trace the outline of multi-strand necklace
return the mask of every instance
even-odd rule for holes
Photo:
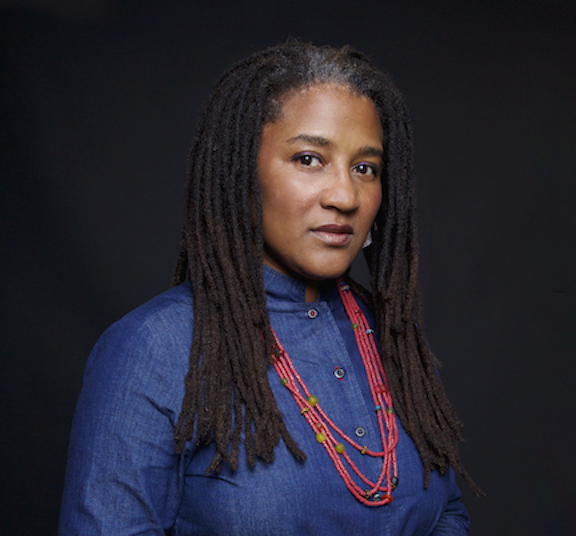
[[[374,332],[370,327],[365,316],[358,305],[348,285],[344,280],[338,280],[338,291],[351,324],[366,373],[378,421],[383,450],[377,452],[357,443],[334,424],[324,411],[316,396],[310,393],[306,385],[296,370],[288,354],[274,333],[279,354],[273,357],[274,365],[283,385],[289,390],[303,415],[314,432],[318,443],[323,445],[348,489],[357,500],[369,506],[379,506],[393,502],[392,491],[398,483],[396,455],[396,446],[398,439],[397,425],[387,381],[374,338]],[[360,471],[347,452],[344,442],[363,455],[382,459],[382,468],[380,474],[375,482],[371,481]],[[358,485],[353,478],[349,468],[355,473],[365,486]]]

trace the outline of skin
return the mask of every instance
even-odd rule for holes
[[[318,282],[339,277],[348,269],[361,248],[370,229],[382,202],[381,170],[382,166],[383,138],[382,128],[373,102],[366,97],[354,94],[347,87],[323,84],[293,92],[285,97],[280,118],[264,126],[258,157],[258,176],[260,188],[265,246],[264,263],[273,269],[301,280],[306,284],[305,301],[316,301],[318,292]]]

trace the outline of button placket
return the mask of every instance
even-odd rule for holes
[[[367,450],[379,451],[382,447],[378,441],[379,435],[374,429],[371,421],[372,415],[367,412],[366,402],[357,374],[365,374],[363,370],[358,371],[356,365],[352,360],[357,357],[349,353],[344,340],[340,338],[344,336],[333,316],[330,308],[325,309],[323,303],[309,304],[299,314],[306,315],[306,319],[313,320],[319,318],[321,312],[323,318],[315,321],[314,327],[321,326],[324,333],[331,333],[330,342],[325,349],[326,353],[330,356],[331,366],[323,371],[323,375],[329,373],[325,380],[334,384],[337,379],[343,391],[336,391],[347,398],[346,400],[354,404],[354,411],[341,411],[343,401],[339,401],[336,396],[331,396],[330,405],[337,409],[327,411],[328,415],[342,413],[335,423],[347,434],[349,438]],[[360,470],[368,474],[375,473],[380,470],[377,459],[369,456],[362,456],[358,458],[354,455],[354,460]],[[328,403],[324,402],[324,409],[327,410]],[[316,368],[316,374],[320,371]]]

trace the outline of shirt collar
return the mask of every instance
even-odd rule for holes
[[[274,300],[289,301],[301,303],[305,303],[305,283],[290,276],[281,273],[264,264],[264,283],[268,298]],[[335,280],[327,280],[319,283],[319,291],[317,301],[334,301],[338,296]]]

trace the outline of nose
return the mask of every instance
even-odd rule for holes
[[[342,166],[332,168],[331,172],[326,174],[326,183],[323,189],[321,203],[324,208],[332,208],[342,212],[351,212],[357,209],[359,205],[359,197],[357,187],[349,168]]]

